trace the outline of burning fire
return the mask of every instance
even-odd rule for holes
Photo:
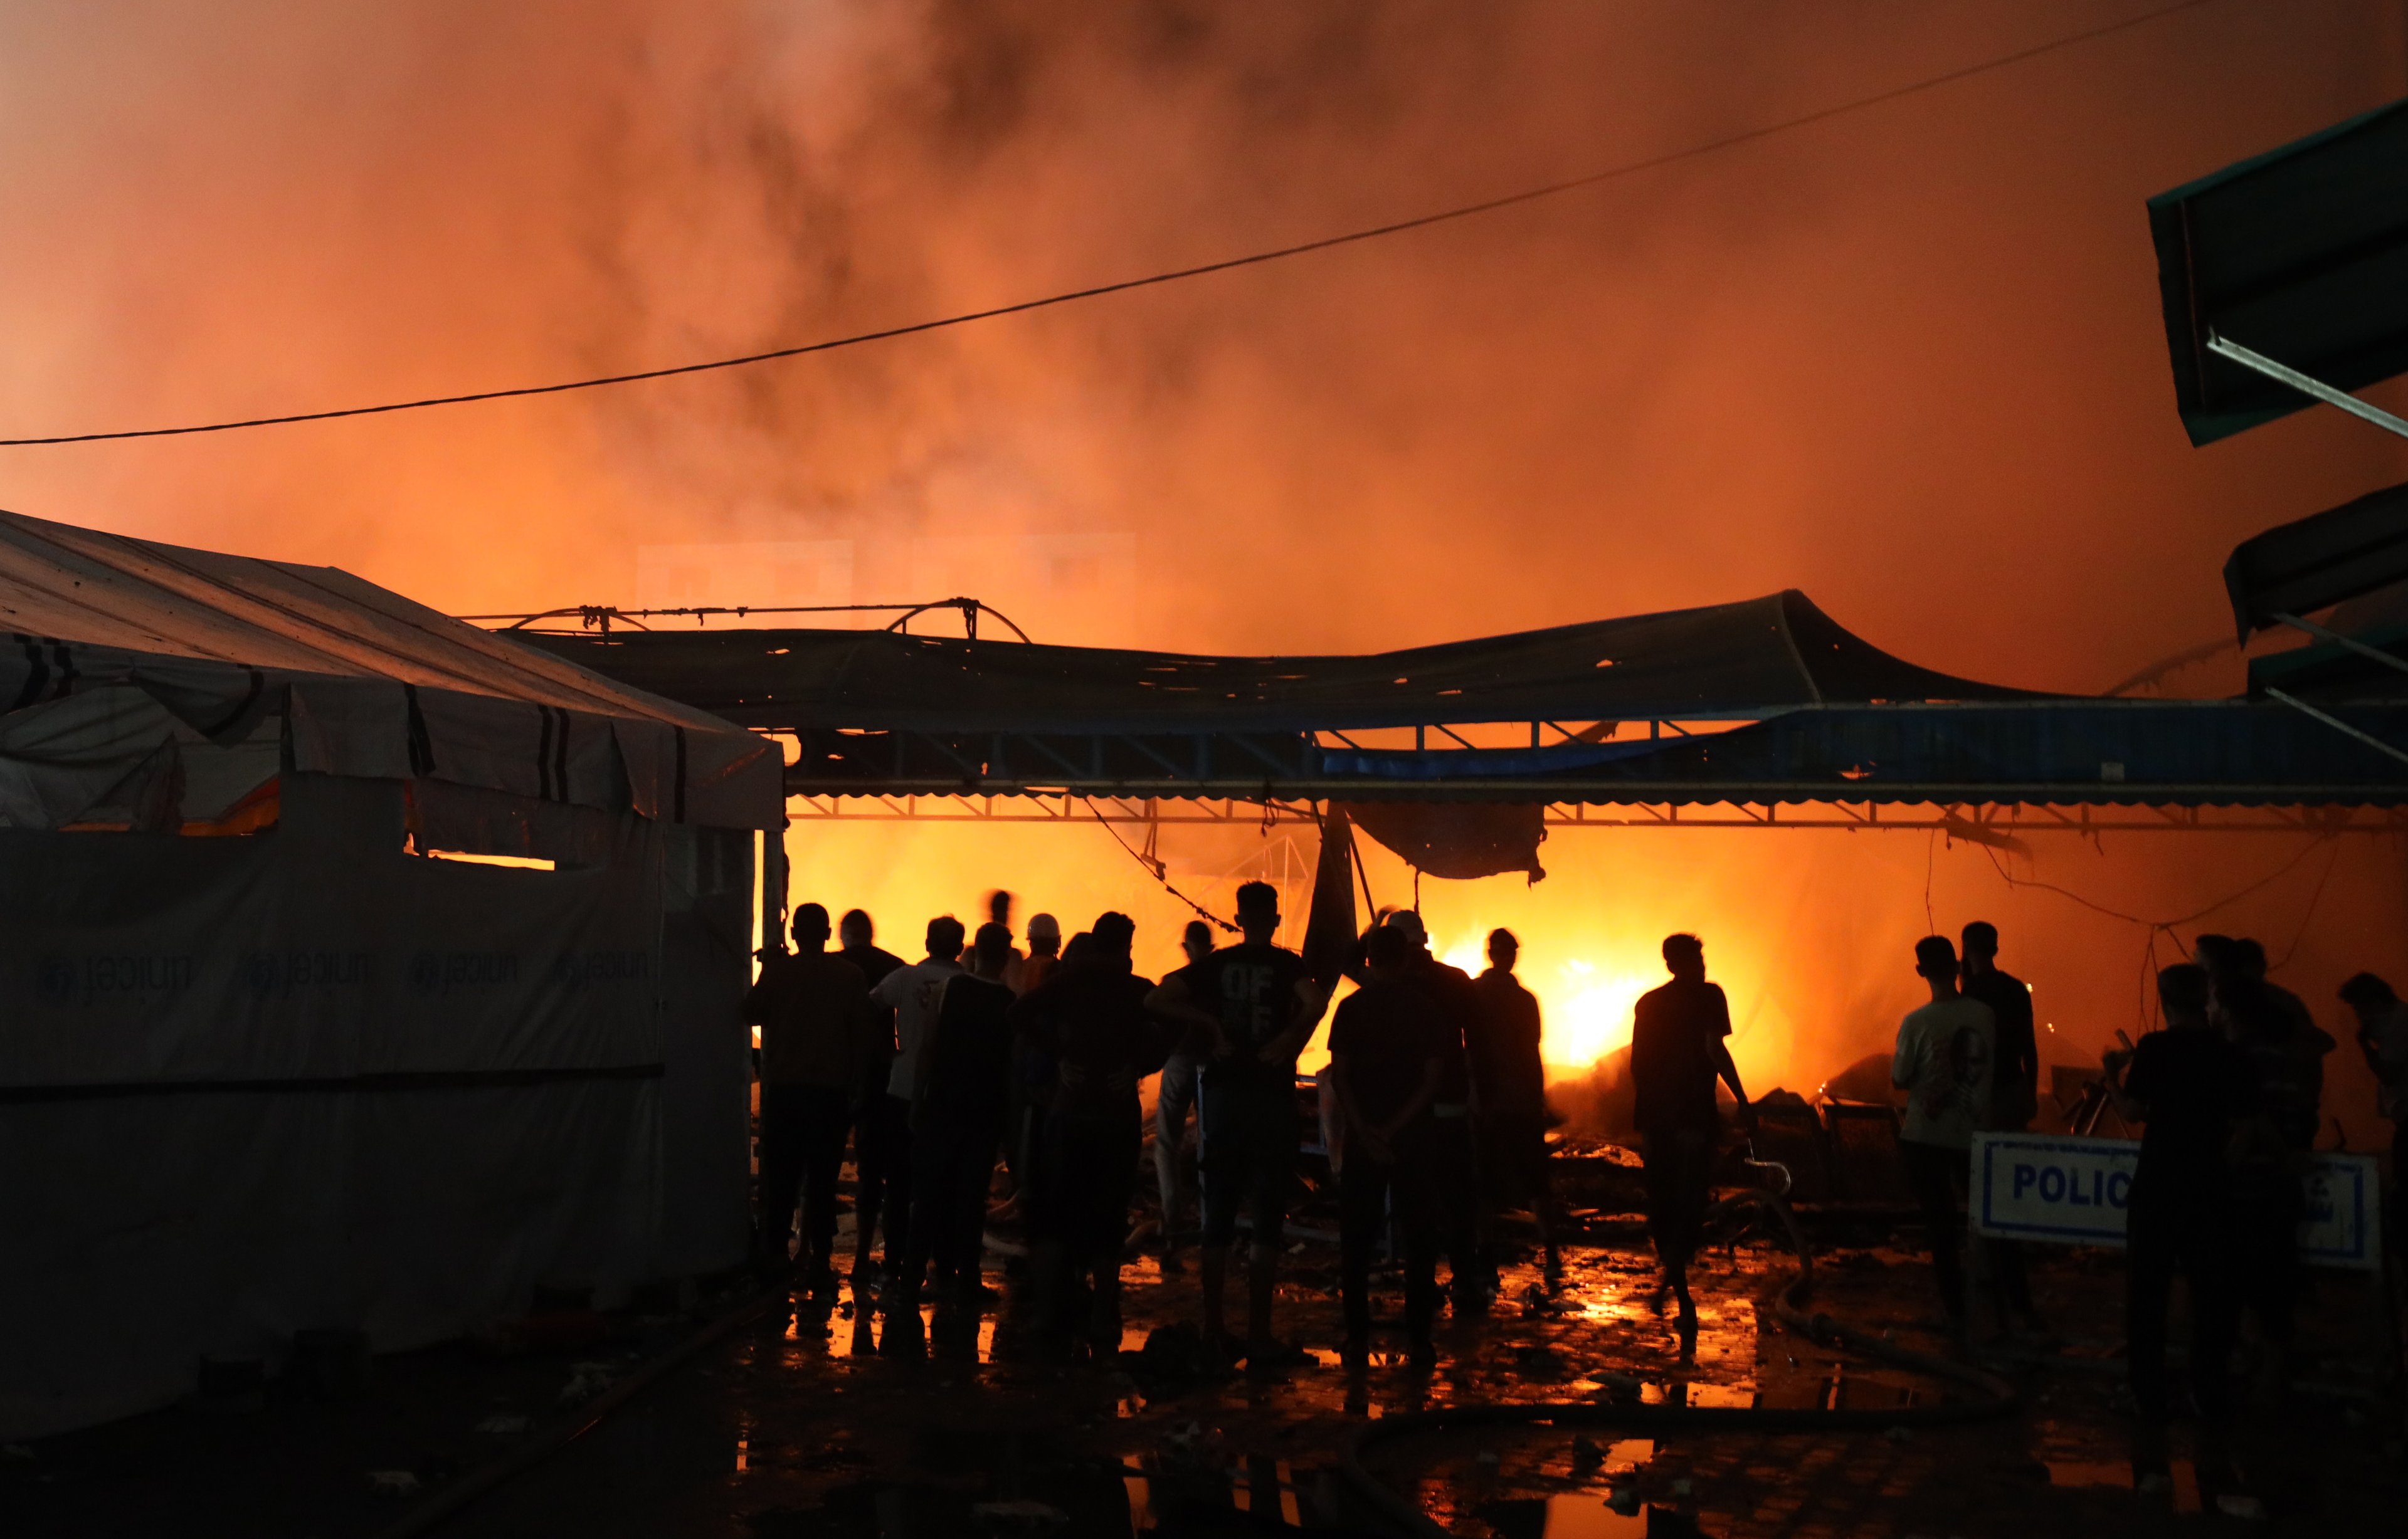
[[[1541,1059],[1550,1067],[1584,1070],[1629,1041],[1633,1008],[1639,997],[1667,979],[1663,970],[1651,957],[1644,965],[1623,959],[1604,964],[1579,958],[1567,959],[1552,968],[1531,966],[1526,956],[1516,975],[1540,1001],[1542,1019]],[[1443,961],[1475,976],[1486,967],[1484,930],[1475,931],[1472,936],[1444,949]]]

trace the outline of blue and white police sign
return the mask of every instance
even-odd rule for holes
[[[2123,1245],[2129,1190],[2140,1154],[2137,1141],[2014,1133],[1985,1133],[1974,1134],[1970,1204],[1972,1231],[1994,1237],[2074,1244]],[[2368,1155],[2316,1154],[2304,1179],[2307,1206],[2300,1234],[2300,1259],[2314,1264],[2374,1271],[2381,1268],[2378,1185],[2374,1160]]]

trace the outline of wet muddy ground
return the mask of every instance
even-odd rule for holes
[[[1384,1420],[1437,1407],[1493,1402],[1895,1408],[1901,1420],[1868,1432],[1648,1432],[1571,1424],[1394,1436],[1367,1454],[1370,1470],[1455,1532],[1515,1539],[1700,1532],[1722,1535],[2130,1533],[2240,1526],[2203,1507],[2186,1460],[2170,1503],[2148,1503],[2129,1490],[2119,1341],[2121,1261],[2111,1253],[2054,1252],[2036,1258],[2035,1291],[2056,1338],[2042,1350],[1994,1348],[2027,1397],[2012,1418],[1950,1431],[1910,1427],[1915,1409],[1964,1391],[1822,1347],[1782,1328],[1766,1301],[1791,1263],[1768,1239],[1736,1234],[1700,1266],[1702,1331],[1695,1359],[1684,1361],[1635,1226],[1599,1218],[1551,1292],[1527,1257],[1510,1266],[1487,1318],[1441,1321],[1437,1365],[1425,1374],[1386,1354],[1360,1373],[1340,1369],[1334,1251],[1299,1242],[1281,1290],[1282,1327],[1313,1360],[1275,1378],[1182,1376],[1140,1351],[1152,1330],[1193,1319],[1195,1278],[1143,1258],[1127,1268],[1125,1355],[1105,1361],[1053,1361],[1038,1351],[1024,1292],[991,1255],[999,1306],[982,1317],[887,1322],[841,1306],[763,1309],[541,1462],[427,1531],[455,1539],[538,1535],[882,1536],[1044,1532],[1087,1534],[1391,1532],[1336,1474],[1342,1448]],[[329,1404],[277,1393],[260,1409],[182,1408],[8,1452],[0,1471],[8,1532],[370,1536],[408,1530],[452,1482],[582,1417],[580,1406],[694,1329],[689,1318],[591,1321],[584,1339],[441,1348],[380,1361],[364,1396]],[[2408,1503],[2399,1404],[2385,1378],[2385,1330],[2370,1281],[2328,1274],[2315,1289],[2307,1389],[2254,1411],[2240,1444],[2247,1475],[2281,1528],[2331,1533],[2401,1533]],[[1808,1216],[1819,1240],[1817,1308],[1928,1352],[1947,1350],[1925,1267],[1902,1225]]]

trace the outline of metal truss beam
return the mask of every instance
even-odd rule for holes
[[[1970,842],[2004,843],[2049,834],[2209,833],[2299,835],[2408,834],[2408,807],[2150,807],[1966,804],[1893,805],[1720,803],[1623,805],[1551,804],[1542,813],[1547,829],[1680,829],[1938,832]],[[1210,798],[1085,796],[1068,793],[971,796],[937,793],[875,796],[814,794],[788,798],[789,824],[860,820],[955,823],[1182,825],[1265,828],[1317,822],[1311,805],[1229,797]]]

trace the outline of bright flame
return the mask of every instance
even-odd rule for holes
[[[1540,999],[1542,1025],[1541,1060],[1554,1067],[1584,1069],[1628,1042],[1637,998],[1665,980],[1660,965],[1647,970],[1629,965],[1601,966],[1581,958],[1563,962],[1550,977],[1544,968],[1521,967],[1516,976]],[[1475,932],[1475,938],[1447,948],[1441,960],[1475,976],[1485,967],[1484,931]]]

